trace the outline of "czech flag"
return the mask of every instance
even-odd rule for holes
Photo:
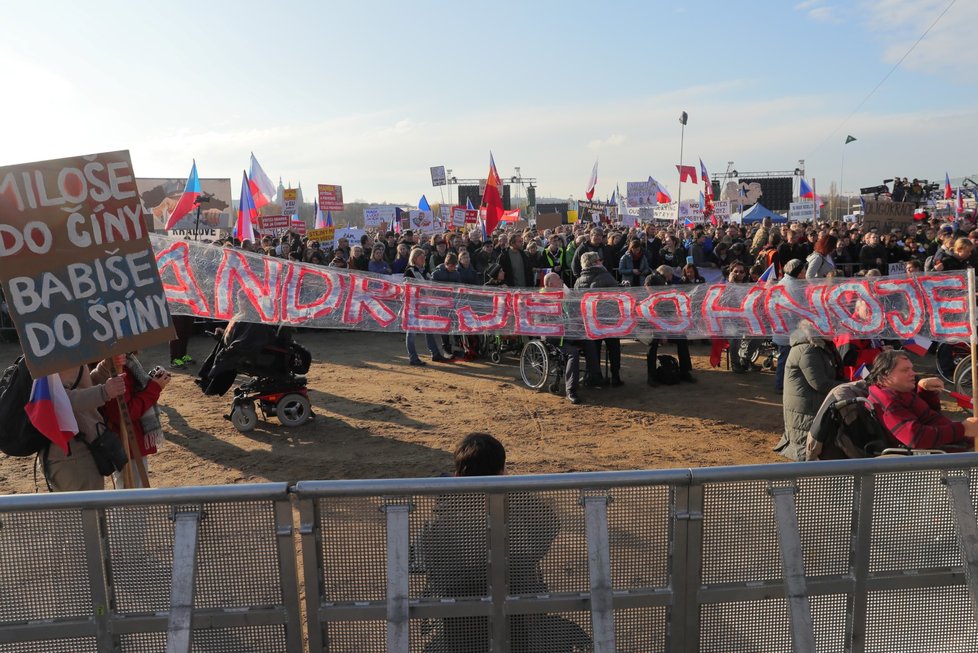
[[[33,381],[30,400],[23,408],[34,427],[52,442],[60,447],[68,454],[70,441],[78,432],[77,422],[74,416],[69,399],[58,374],[53,374]]]
[[[649,179],[650,188],[651,187],[655,188],[656,203],[671,203],[672,199],[671,196],[665,187],[651,177]]]
[[[758,285],[766,285],[773,282],[777,280],[777,275],[774,263],[772,263],[760,276],[758,279]]]
[[[712,199],[714,197],[712,184],[710,182],[707,170],[701,158],[699,161],[700,165],[701,180],[703,181],[705,188],[705,193],[707,197]]]
[[[167,231],[173,228],[181,219],[192,211],[194,207],[194,203],[201,193],[201,188],[196,167],[195,159],[190,174],[186,184],[185,189],[178,202],[170,214],[165,227]]]
[[[594,164],[591,175],[587,186],[586,193],[585,193],[588,200],[592,200],[594,195],[596,185],[598,177],[598,161],[597,158]]]
[[[325,227],[325,217],[318,205],[318,197],[315,202],[316,207],[314,228],[319,229]]]
[[[871,370],[871,369],[865,362],[857,368],[853,374],[853,378],[858,380],[862,380],[867,378]]]
[[[944,196],[944,200],[949,200],[953,198],[953,193],[948,174],[946,171],[945,181]]]
[[[237,220],[234,234],[240,241],[249,240],[255,242],[255,234],[254,223],[258,216],[258,211],[255,205],[251,192],[248,175],[243,170],[243,176]]]
[[[259,209],[270,203],[276,194],[276,187],[259,164],[253,153],[251,153],[249,177],[249,189],[253,199],[254,206]]]
[[[928,351],[932,343],[932,341],[925,337],[918,334],[912,338],[906,341],[902,345],[902,349],[918,356],[924,356]]]
[[[806,180],[802,177],[800,179],[799,194],[799,198],[805,198],[814,200],[815,198],[814,190],[810,187]]]

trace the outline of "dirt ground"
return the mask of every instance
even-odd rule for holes
[[[707,345],[692,344],[695,384],[649,388],[645,382],[645,346],[636,341],[623,342],[622,388],[581,389],[582,405],[573,406],[561,396],[529,390],[519,379],[518,357],[506,356],[500,365],[482,361],[408,367],[403,335],[355,332],[305,331],[297,339],[313,353],[313,365],[307,377],[315,421],[290,429],[270,417],[249,434],[239,433],[224,416],[230,409],[230,397],[205,397],[193,382],[196,366],[177,373],[161,399],[166,446],[150,459],[150,482],[155,487],[227,484],[250,482],[434,476],[451,471],[451,451],[462,436],[473,431],[489,431],[507,445],[509,474],[523,474],[751,464],[784,460],[771,452],[782,431],[781,397],[773,388],[773,372],[736,375],[724,369],[709,369]],[[0,457],[0,493],[35,492],[33,459]],[[165,346],[144,351],[140,358],[147,368],[168,362]],[[209,353],[213,340],[196,334],[189,351],[200,362]],[[20,352],[16,343],[0,345],[0,361],[12,361]],[[425,351],[423,337],[416,337],[420,353]],[[674,354],[674,348],[663,346],[659,353]]]

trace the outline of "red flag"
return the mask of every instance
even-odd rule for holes
[[[680,183],[689,181],[694,184],[698,183],[697,173],[694,166],[684,166],[676,165],[680,175]]]
[[[494,231],[501,220],[504,212],[501,196],[501,181],[496,168],[493,157],[490,151],[490,165],[485,192],[482,201],[481,205],[485,212],[485,225],[487,234],[491,236]]]
[[[948,394],[953,398],[954,398],[959,407],[969,410],[974,410],[972,397],[962,394],[955,392],[949,391]]]
[[[722,359],[722,352],[729,347],[729,343],[726,339],[716,338],[711,338],[711,353],[709,358],[711,366],[715,368],[719,367]]]

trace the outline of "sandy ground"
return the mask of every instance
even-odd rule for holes
[[[252,433],[240,434],[224,417],[230,406],[230,397],[205,397],[193,382],[195,368],[176,372],[161,401],[167,445],[149,460],[153,487],[312,479],[432,476],[451,471],[451,451],[460,438],[471,431],[490,431],[507,445],[511,474],[747,464],[782,460],[770,451],[781,435],[782,417],[780,397],[773,389],[773,373],[764,372],[742,375],[708,368],[708,346],[693,344],[696,384],[649,388],[645,383],[645,347],[636,341],[623,342],[623,388],[581,389],[582,405],[574,406],[558,395],[527,389],[519,379],[518,358],[506,355],[500,365],[482,361],[408,367],[402,335],[372,333],[307,331],[297,337],[314,355],[308,386],[316,420],[300,427],[286,428],[274,418],[260,422]],[[0,493],[35,492],[33,460],[0,456]],[[192,339],[190,353],[200,362],[214,342],[199,334]],[[146,367],[166,363],[167,349],[159,346],[140,355]],[[15,343],[0,345],[0,361],[12,361],[20,351]],[[423,337],[417,337],[419,352],[425,352]],[[675,353],[667,345],[659,353]]]

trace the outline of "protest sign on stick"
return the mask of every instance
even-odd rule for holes
[[[0,167],[0,275],[10,314],[16,326],[30,372],[37,377],[171,340],[174,336],[165,294],[149,240],[128,150]]]

